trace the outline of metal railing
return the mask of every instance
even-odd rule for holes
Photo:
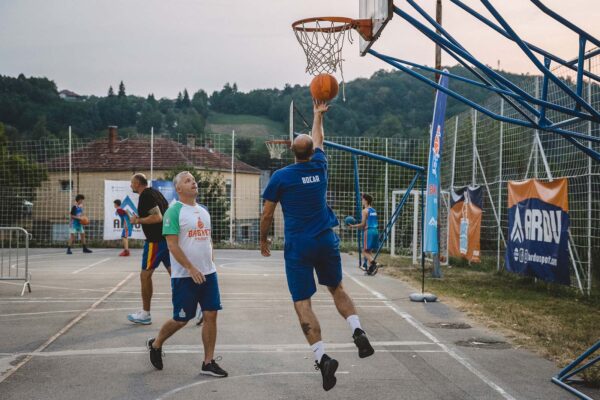
[[[31,238],[31,234],[21,227],[0,227],[0,280],[7,280],[24,281],[23,287],[20,295],[23,296],[26,289],[31,293],[31,284],[30,286],[31,275],[28,270],[29,252],[29,242]]]

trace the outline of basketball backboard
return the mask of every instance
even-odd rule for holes
[[[360,39],[360,52],[361,56],[364,56],[371,46],[378,38],[388,21],[392,18],[393,12],[393,0],[359,0],[360,4],[359,15],[359,20],[370,19],[372,22],[372,40],[367,40],[361,36]]]

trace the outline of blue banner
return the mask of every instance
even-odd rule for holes
[[[440,186],[440,165],[443,141],[444,124],[447,100],[447,95],[439,90],[436,93],[436,97],[431,128],[430,150],[428,164],[427,184],[426,191],[424,238],[424,252],[435,254],[439,253],[438,232],[438,217],[439,219],[438,201]],[[448,76],[440,76],[439,83],[444,89],[448,87]]]
[[[508,236],[505,260],[507,270],[518,274],[536,277],[545,281],[569,285],[570,279],[568,241],[568,232],[570,221],[568,210],[568,204],[567,183],[566,179],[560,179],[553,182],[542,182],[533,180],[518,182],[509,182]]]
[[[154,180],[152,183],[152,187],[157,190],[161,192],[169,204],[169,205],[174,202],[178,200],[178,196],[175,189],[174,185],[172,181]]]

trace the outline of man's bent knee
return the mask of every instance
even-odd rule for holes
[[[342,283],[340,282],[337,286],[333,287],[327,287],[330,293],[333,294],[334,294],[339,290],[343,291],[344,289]]]

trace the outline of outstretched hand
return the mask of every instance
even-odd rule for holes
[[[328,111],[329,107],[329,105],[327,102],[316,100],[313,99],[313,108],[314,114],[322,114]]]

